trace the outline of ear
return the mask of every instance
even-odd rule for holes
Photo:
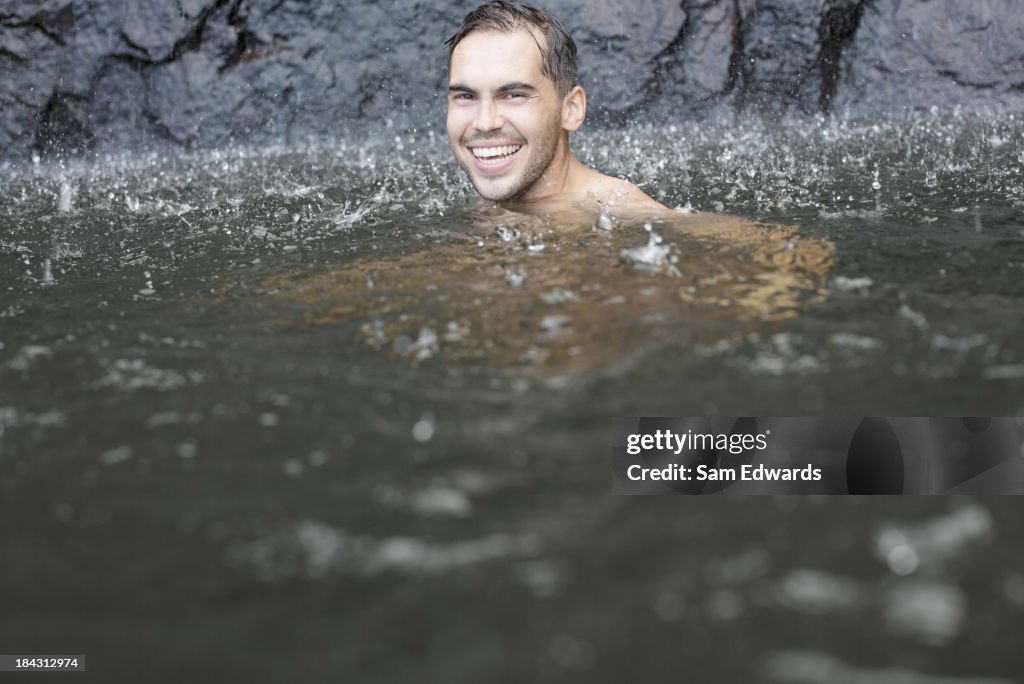
[[[585,121],[587,103],[585,91],[581,87],[577,85],[567,94],[563,100],[562,109],[562,128],[567,131],[574,132],[580,128]]]

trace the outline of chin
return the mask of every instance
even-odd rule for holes
[[[489,201],[498,202],[505,201],[513,198],[511,193],[505,193],[498,191],[481,191],[478,187],[477,189],[478,194],[484,199]]]
[[[514,199],[516,194],[514,187],[487,187],[475,181],[473,183],[475,191],[483,198],[490,201],[499,202]]]

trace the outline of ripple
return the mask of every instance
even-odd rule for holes
[[[884,594],[882,604],[884,621],[889,632],[897,636],[909,637],[929,646],[945,646],[961,635],[968,608],[968,601],[964,592],[952,583],[934,580],[906,580],[888,589]]]
[[[986,677],[952,677],[926,674],[912,669],[895,667],[876,669],[855,667],[823,651],[811,650],[789,650],[776,652],[766,658],[762,668],[768,681],[783,684],[895,684],[1013,684],[1012,680]]]
[[[335,574],[349,574],[369,576],[392,572],[416,575],[435,575],[502,559],[533,556],[539,551],[535,537],[494,534],[474,539],[443,543],[429,542],[418,538],[397,536],[380,539],[355,534],[319,521],[306,519],[289,524],[273,532],[248,541],[237,541],[229,545],[224,553],[225,562],[232,566],[251,571],[261,579],[271,582],[294,578],[318,579]]]
[[[947,514],[916,524],[886,523],[877,531],[874,539],[876,553],[889,564],[891,570],[898,575],[910,574],[920,565],[930,570],[939,570],[944,562],[960,556],[969,548],[987,541],[994,535],[994,525],[991,513],[978,503],[960,506]]]

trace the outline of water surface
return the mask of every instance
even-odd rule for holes
[[[110,682],[131,668],[152,681],[297,678],[312,680],[345,671],[359,681],[607,681],[714,672],[730,681],[942,681],[936,675],[1014,681],[1019,670],[1014,635],[1024,600],[1014,500],[670,499],[609,497],[607,435],[613,415],[1021,415],[1024,378],[1024,152],[1024,125],[1013,118],[925,117],[909,120],[653,127],[580,136],[580,157],[607,172],[625,175],[678,213],[652,221],[576,222],[570,229],[552,217],[481,212],[439,136],[390,132],[289,146],[7,165],[0,171],[0,492],[5,620],[0,631],[9,651],[87,653],[92,676]]]

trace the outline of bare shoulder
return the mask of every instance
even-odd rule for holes
[[[657,211],[667,211],[669,209],[649,196],[634,184],[626,180],[609,176],[590,170],[591,173],[587,179],[586,193],[604,203],[632,211],[652,212]]]

